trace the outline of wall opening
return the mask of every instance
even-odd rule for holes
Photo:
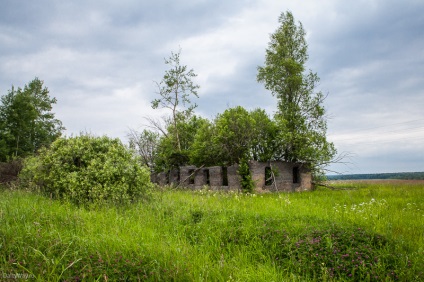
[[[192,170],[188,170],[189,178],[189,184],[195,184],[195,170],[191,169]]]
[[[166,179],[166,184],[169,185],[170,183],[170,171],[169,169],[166,173],[166,177],[165,175]]]
[[[272,168],[270,167],[265,167],[265,186],[269,186],[273,184],[274,180],[273,177]]]
[[[204,179],[204,183],[206,183],[206,185],[210,185],[210,176],[209,169],[204,169],[203,172]]]
[[[293,183],[298,184],[296,183],[300,183],[300,174],[299,167],[293,167]]]
[[[228,171],[227,167],[222,167],[222,186],[228,186]]]

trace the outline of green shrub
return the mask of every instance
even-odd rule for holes
[[[248,163],[246,159],[247,158],[241,158],[238,170],[238,174],[240,175],[240,182],[242,189],[243,193],[250,193],[254,192],[255,183],[254,182],[251,175]]]
[[[106,137],[95,137],[87,135],[83,135],[78,137],[64,138],[57,139],[48,149],[42,149],[37,157],[28,158],[25,163],[20,178],[23,182],[39,190],[47,196],[60,199],[68,199],[75,204],[82,204],[103,202],[122,203],[128,203],[144,195],[147,190],[151,185],[149,170],[142,166],[138,158],[117,139],[113,139]]]

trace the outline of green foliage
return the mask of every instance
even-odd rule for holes
[[[317,74],[311,71],[305,72],[305,64],[308,60],[307,45],[305,38],[306,34],[301,23],[296,24],[291,12],[281,13],[279,20],[281,25],[271,36],[271,40],[266,51],[265,66],[258,68],[257,81],[264,83],[266,89],[278,98],[278,111],[275,118],[279,130],[276,139],[280,141],[280,150],[276,154],[277,158],[285,161],[311,163],[313,171],[320,168],[318,167],[328,164],[336,154],[336,150],[333,144],[326,139],[326,132],[327,128],[324,108],[322,104],[325,98],[324,94],[315,91],[319,81]]]
[[[238,170],[238,173],[240,177],[240,184],[243,192],[246,193],[253,193],[255,186],[255,184],[252,178],[250,171],[248,162],[244,156],[242,159],[240,159]]]
[[[203,165],[208,166],[220,165],[223,164],[221,146],[216,142],[217,134],[217,130],[215,124],[212,122],[207,120],[203,125],[199,127],[194,138],[190,153],[190,163],[199,167]]]
[[[192,153],[194,140],[198,130],[208,123],[207,120],[195,115],[188,117],[182,115],[178,115],[176,124],[180,131],[179,135],[180,145],[180,150],[175,142],[177,132],[173,123],[169,123],[166,129],[167,134],[160,137],[156,150],[154,165],[154,171],[165,171],[180,166],[190,164],[190,157]]]
[[[253,127],[252,138],[249,155],[250,155],[252,160],[264,162],[272,160],[276,160],[276,152],[278,152],[280,144],[279,145],[278,135],[279,129],[275,121],[270,119],[270,118],[263,109],[256,109],[250,112],[250,116],[253,121],[251,125],[252,129]]]
[[[226,110],[217,116],[213,122],[208,122],[198,129],[192,148],[191,155],[192,164],[198,165],[231,165],[239,162],[245,156],[251,160],[266,161],[274,159],[274,152],[278,144],[275,140],[277,129],[276,125],[268,116],[264,110],[258,109],[250,112],[240,106]]]
[[[188,152],[192,147],[194,140],[195,136],[200,128],[209,121],[199,116],[192,114],[194,115],[186,116],[179,115],[177,121],[177,125],[180,130],[179,136],[180,140],[181,150]],[[168,135],[176,135],[175,127],[172,124],[167,127]]]
[[[40,154],[36,155],[28,156],[23,161],[23,167],[18,175],[19,182],[22,187],[30,191],[40,191],[43,183],[35,178],[41,175],[43,167],[41,161],[40,155],[44,151],[41,150]]]
[[[229,164],[239,163],[243,156],[248,155],[252,143],[254,131],[254,121],[247,110],[240,106],[228,109],[218,116],[215,121],[216,131],[217,137],[213,140],[220,145],[221,151],[222,162]]]
[[[49,96],[49,92],[47,88],[43,86],[43,81],[36,78],[22,89],[18,88],[16,91],[14,87],[7,94],[1,97],[0,114],[0,161],[5,161],[14,157],[24,157],[33,153],[43,146],[47,146],[59,136],[64,129],[61,122],[57,120],[52,112],[52,105],[56,103],[56,99]]]
[[[83,204],[109,202],[118,204],[131,202],[143,196],[151,185],[149,171],[141,165],[141,161],[117,139],[111,139],[107,137],[94,137],[87,135],[77,137],[61,138],[52,143],[49,149],[42,149],[37,157],[29,158],[26,162],[21,175],[22,180],[33,185],[47,196],[62,199],[67,199],[76,204]]]

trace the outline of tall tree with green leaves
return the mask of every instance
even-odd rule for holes
[[[198,98],[198,94],[197,92],[200,86],[194,83],[192,79],[197,76],[192,69],[188,69],[186,65],[181,65],[180,60],[181,50],[177,53],[171,52],[171,56],[167,59],[165,59],[165,64],[169,65],[170,69],[166,70],[163,79],[158,83],[157,83],[159,98],[152,101],[152,106],[154,109],[159,108],[166,108],[172,111],[172,118],[171,122],[175,131],[175,144],[177,152],[181,152],[182,148],[180,139],[181,131],[178,124],[181,118],[190,117],[194,109],[197,105],[192,103],[191,99],[193,96]]]
[[[310,163],[313,169],[318,169],[321,165],[329,162],[336,155],[336,150],[333,144],[326,139],[327,121],[323,104],[325,97],[322,92],[316,90],[319,80],[318,75],[310,70],[306,70],[305,66],[308,59],[307,44],[305,37],[306,34],[301,23],[296,23],[291,12],[284,12],[279,18],[280,27],[271,35],[266,53],[264,66],[258,67],[257,80],[265,85],[266,89],[271,91],[272,95],[276,96],[278,100],[278,111],[275,116],[278,127],[278,138],[281,142],[280,150],[276,152],[275,158],[292,162],[301,162]]]
[[[52,105],[56,103],[56,98],[49,97],[49,90],[45,87],[40,79],[36,78],[25,85],[23,89],[19,88],[15,89],[14,87],[5,95],[1,97],[0,112],[0,146],[0,160],[4,161],[14,157],[23,157],[33,153],[41,147],[51,144],[56,138],[60,136],[64,128],[59,120],[55,118],[55,114],[52,111]]]

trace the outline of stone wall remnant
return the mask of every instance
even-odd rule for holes
[[[226,167],[216,166],[209,167],[183,166],[173,170],[152,174],[151,181],[160,185],[171,185],[190,188],[194,190],[208,187],[213,190],[241,190],[240,179],[238,172],[238,164]],[[257,191],[284,192],[292,192],[312,190],[312,175],[306,165],[301,163],[294,163],[278,161],[261,162],[253,161],[249,161],[249,168]]]

